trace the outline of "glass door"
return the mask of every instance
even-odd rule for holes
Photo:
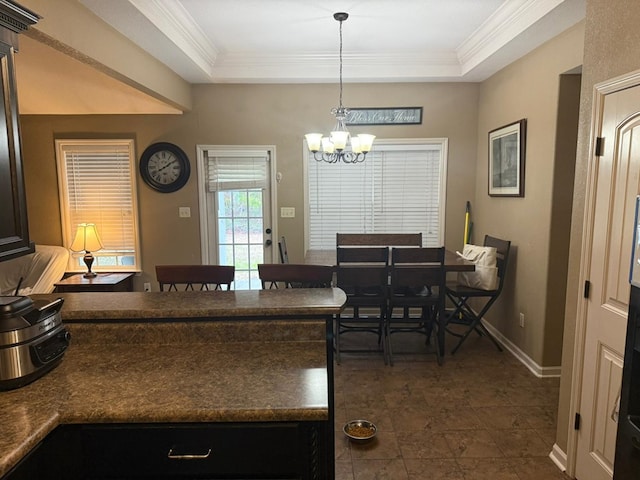
[[[234,281],[232,288],[236,290],[261,289],[257,267],[261,263],[271,263],[274,258],[271,221],[273,204],[271,182],[273,165],[271,148],[232,146],[203,146],[198,146],[198,166],[200,205],[202,260],[204,264],[234,265],[235,269]]]
[[[257,265],[264,262],[265,257],[270,254],[272,242],[270,228],[265,228],[265,202],[263,189],[243,189],[217,192],[217,199],[218,253],[219,263],[223,265],[235,265],[234,289],[238,290],[255,289],[260,289],[261,285],[258,276]],[[269,217],[267,208],[266,216]]]

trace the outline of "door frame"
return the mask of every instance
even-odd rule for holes
[[[591,252],[593,245],[593,230],[596,201],[596,173],[599,161],[595,151],[596,139],[601,135],[603,124],[603,115],[606,96],[633,87],[640,86],[640,69],[633,72],[598,83],[594,86],[589,144],[585,197],[585,208],[583,219],[581,254],[579,277],[577,285],[578,295],[572,371],[567,450],[567,458],[566,473],[573,479],[575,475],[578,441],[578,431],[574,429],[574,424],[572,420],[580,410],[580,406],[582,387],[586,336],[587,302],[583,295],[583,287],[590,276],[591,267],[590,256],[584,252]]]
[[[206,197],[208,193],[206,190],[206,151],[212,150],[251,151],[260,150],[267,151],[270,156],[269,166],[270,184],[270,200],[272,239],[271,258],[271,262],[276,261],[278,257],[277,244],[278,234],[277,221],[278,217],[276,216],[277,210],[276,169],[276,149],[275,145],[219,145],[205,144],[207,145],[196,145],[198,199],[200,232],[201,258],[202,264],[209,264],[211,260],[209,254],[209,219],[207,214],[206,201]]]

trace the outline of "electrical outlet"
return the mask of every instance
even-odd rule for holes
[[[145,282],[144,285],[144,291],[147,292],[151,290],[151,286],[150,282]]]
[[[520,313],[519,316],[519,324],[521,328],[524,328],[525,324],[525,318],[524,313]]]
[[[179,217],[182,218],[190,218],[191,216],[191,214],[190,207],[179,207]]]

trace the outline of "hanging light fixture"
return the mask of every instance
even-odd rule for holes
[[[336,118],[336,123],[328,138],[320,133],[310,133],[305,135],[308,147],[316,161],[323,161],[329,163],[336,163],[340,161],[347,163],[358,163],[364,161],[367,154],[371,149],[375,136],[368,134],[360,134],[355,137],[351,136],[345,124],[349,109],[343,106],[342,101],[343,92],[342,71],[342,24],[348,17],[348,13],[338,12],[332,16],[340,23],[340,50],[339,58],[340,62],[339,79],[340,94],[339,101],[339,107],[334,108],[330,111]],[[345,149],[350,142],[350,150]]]

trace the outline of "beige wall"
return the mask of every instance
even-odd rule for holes
[[[67,55],[81,61],[127,85],[131,86],[153,97],[182,110],[192,108],[190,85],[169,68],[143,50],[97,17],[77,0],[21,0],[19,3],[40,15],[42,19],[24,34],[63,52]]]
[[[142,283],[148,281],[157,289],[153,265],[164,263],[200,263],[200,245],[195,160],[196,144],[255,145],[276,145],[277,170],[284,175],[277,192],[278,206],[294,206],[298,215],[293,219],[279,219],[277,234],[286,236],[291,262],[303,261],[304,212],[302,154],[304,132],[329,129],[333,123],[329,111],[337,100],[337,85],[200,85],[193,88],[193,111],[183,115],[21,116],[30,233],[35,242],[61,245],[54,150],[54,139],[60,137],[92,137],[124,135],[135,139],[139,155],[146,146],[157,141],[171,141],[182,147],[192,160],[192,175],[187,185],[180,191],[169,194],[156,193],[138,179],[143,274],[135,280],[136,288],[142,291]],[[424,106],[423,125],[411,126],[378,126],[367,129],[381,138],[447,137],[449,141],[448,188],[445,235],[447,246],[455,249],[461,246],[465,201],[474,197],[477,108],[478,85],[470,83],[437,83],[433,84],[381,84],[345,86],[345,104],[363,106]],[[178,206],[191,206],[192,216],[188,219],[178,217]]]
[[[562,376],[561,380],[557,432],[557,445],[567,453],[568,436],[572,423],[570,417],[570,399],[574,349],[577,304],[580,300],[579,269],[582,255],[581,248],[586,184],[586,173],[590,160],[588,156],[590,138],[592,99],[595,84],[620,75],[640,69],[640,57],[638,53],[640,46],[640,3],[636,0],[587,0],[582,86],[575,181],[572,218],[570,251],[562,362]]]
[[[550,257],[551,227],[553,190],[556,141],[556,127],[559,96],[560,75],[581,65],[584,24],[580,23],[502,70],[481,84],[479,108],[476,192],[473,208],[474,240],[479,243],[486,234],[512,240],[512,253],[505,290],[500,299],[488,313],[488,318],[498,330],[540,366],[556,366],[560,364],[561,339],[546,338],[545,332],[549,325],[563,320],[561,316],[547,310],[547,291]],[[525,177],[524,197],[488,197],[488,132],[523,118],[527,118]],[[519,312],[525,314],[525,328],[519,328]],[[547,348],[545,343],[555,341],[552,348]],[[568,243],[568,223],[564,236]]]

